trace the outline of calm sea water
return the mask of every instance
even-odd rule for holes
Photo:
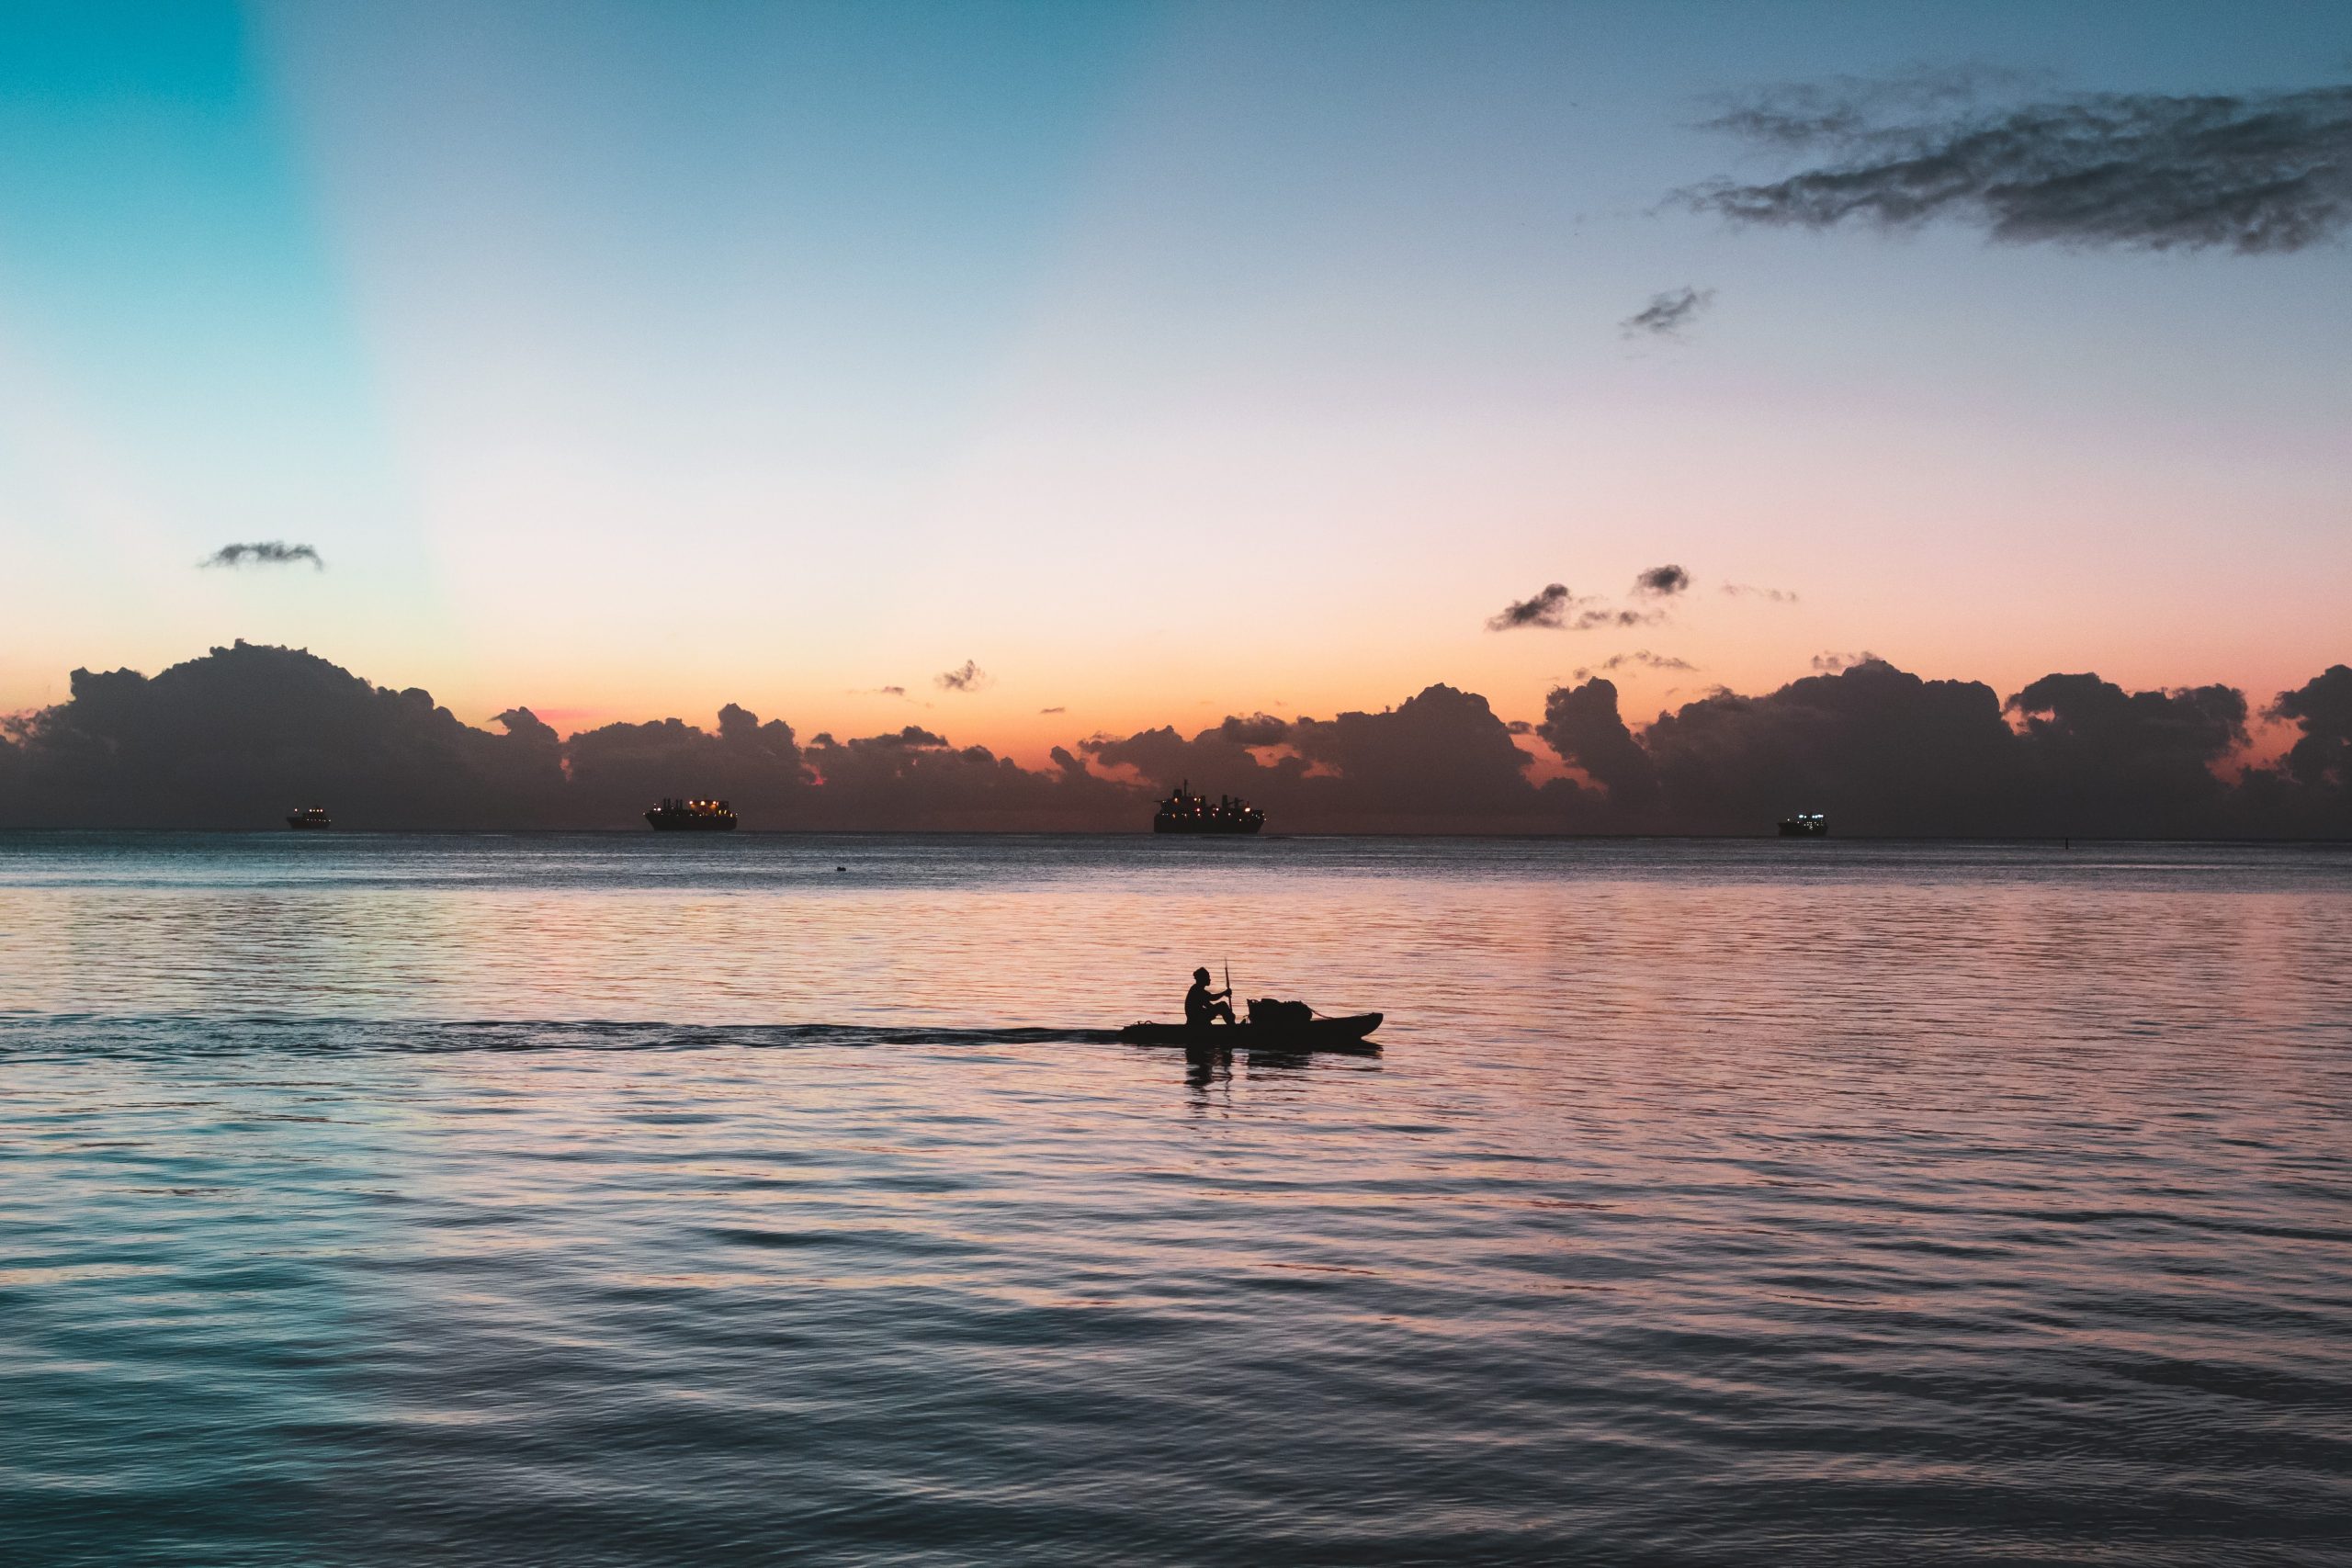
[[[0,1560],[48,1564],[1273,1563],[2344,1563],[2352,1513],[2352,853],[2304,849],[1631,842],[288,836],[0,836]],[[1116,1043],[1102,1028],[1176,1010],[1190,968],[1229,963],[1240,991],[1389,1013],[1380,1056],[1206,1060]]]

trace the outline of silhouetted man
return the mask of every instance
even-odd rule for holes
[[[1209,988],[1211,974],[1204,966],[1193,971],[1193,983],[1185,997],[1184,1007],[1187,1024],[1195,1027],[1205,1026],[1220,1017],[1227,1025],[1237,1021],[1229,1002],[1230,990],[1216,991]]]

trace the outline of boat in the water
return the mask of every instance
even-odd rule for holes
[[[1791,838],[1822,838],[1827,836],[1828,830],[1826,817],[1821,813],[1804,814],[1801,813],[1781,820],[1778,830],[1780,836]]]
[[[1377,1053],[1381,1046],[1368,1038],[1380,1025],[1385,1015],[1376,1012],[1342,1017],[1319,1017],[1277,1023],[1255,1020],[1238,1023],[1198,1025],[1138,1021],[1118,1031],[1120,1039],[1134,1043],[1292,1053],[1328,1052]]]
[[[1173,795],[1159,803],[1153,824],[1154,833],[1195,834],[1257,834],[1265,823],[1265,812],[1235,796],[1220,795],[1214,804],[1204,795],[1191,794],[1187,779]]]
[[[730,831],[738,827],[737,816],[725,800],[665,798],[644,814],[649,824],[657,830],[711,831]]]
[[[316,806],[296,809],[286,818],[288,828],[297,829],[325,829],[333,828],[332,820],[325,807]]]

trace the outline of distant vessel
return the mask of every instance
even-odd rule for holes
[[[1801,813],[1781,820],[1778,829],[1780,836],[1796,838],[1825,838],[1828,831],[1826,817],[1821,813],[1806,814]]]
[[[298,809],[288,816],[286,819],[288,828],[298,829],[324,829],[332,828],[333,824],[327,810],[321,807],[311,807]]]
[[[729,831],[737,829],[739,819],[725,800],[665,798],[644,814],[649,824],[657,830]]]
[[[1171,796],[1159,803],[1153,824],[1154,833],[1222,834],[1256,834],[1262,829],[1266,813],[1236,797],[1221,795],[1216,803],[1210,803],[1205,796],[1190,794],[1187,779]]]

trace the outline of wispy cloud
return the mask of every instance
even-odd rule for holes
[[[279,541],[227,544],[198,563],[202,569],[280,565],[307,562],[315,570],[323,570],[323,562],[318,551],[308,544],[289,545]]]
[[[954,693],[967,694],[978,690],[991,682],[992,678],[968,659],[961,667],[941,673],[934,678],[936,684],[943,690]]]
[[[1715,290],[1685,287],[1654,295],[1645,307],[1620,322],[1621,333],[1627,337],[1680,338],[1689,325],[1712,304]]]
[[[1697,670],[1696,666],[1679,658],[1657,654],[1645,649],[1614,655],[1591,666],[1577,669],[1572,679],[1580,681],[1588,679],[1593,674],[1630,668],[1688,671]]]
[[[1512,602],[1502,611],[1488,618],[1487,625],[1490,632],[1525,628],[1561,628],[1573,604],[1570,592],[1565,584],[1555,582],[1547,585],[1531,598]]]
[[[1065,706],[1057,705],[1040,708],[1039,713],[1046,716],[1064,714],[1067,710]]]
[[[1530,599],[1513,602],[1486,622],[1488,630],[1498,632],[1530,628],[1582,631],[1611,627],[1632,627],[1655,624],[1664,618],[1664,611],[1611,607],[1596,597],[1577,597],[1563,584],[1552,582]]]
[[[1724,584],[1721,591],[1727,596],[1758,598],[1774,603],[1799,603],[1799,596],[1796,592],[1781,589],[1733,582]]]
[[[1663,610],[1650,610],[1594,608],[1580,611],[1569,623],[1570,629],[1582,630],[1607,628],[1627,628],[1655,625],[1667,617]]]
[[[1900,230],[1943,219],[1978,227],[1997,242],[2157,250],[2220,248],[2248,254],[2300,252],[2352,228],[2352,85],[2212,95],[2090,94],[1984,105],[1987,92],[2017,84],[1980,74],[1891,83],[1841,82],[1767,92],[1736,103],[1709,126],[1755,143],[1812,156],[1811,167],[1760,184],[1720,180],[1675,193],[1683,204],[1741,222],[1826,229],[1850,221]]]

